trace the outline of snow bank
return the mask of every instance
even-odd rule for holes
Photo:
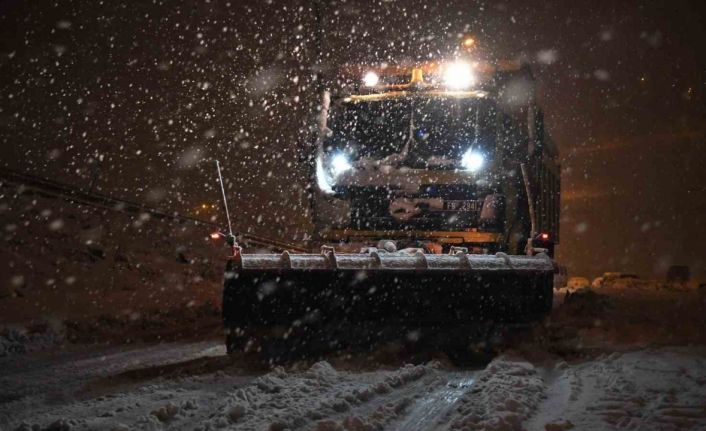
[[[50,319],[28,327],[17,325],[0,326],[0,357],[22,354],[52,348],[67,342],[101,342],[114,341],[121,343],[148,340],[164,340],[185,338],[192,334],[196,334],[202,337],[220,333],[220,311],[217,305],[207,301],[201,305],[185,304],[164,310],[152,310],[144,312],[123,312],[113,315],[107,314],[92,318],[80,320],[68,320]]]
[[[43,324],[28,328],[17,326],[11,326],[0,329],[0,357],[3,357],[51,348],[62,343],[65,338],[65,329],[62,323],[57,321],[50,321]]]
[[[0,226],[3,221],[17,226],[0,244],[0,324],[30,326],[42,320],[49,313],[59,319],[81,321],[95,319],[103,315],[117,316],[123,313],[148,313],[156,310],[163,311],[191,303],[202,304],[208,301],[219,303],[225,251],[207,240],[208,227],[183,222],[145,217],[141,214],[115,212],[92,207],[72,205],[62,200],[42,196],[19,194],[0,215]]]
[[[584,287],[567,293],[564,299],[564,307],[569,308],[574,315],[589,316],[599,316],[607,310],[611,305],[609,297],[590,288]]]
[[[584,288],[571,292],[564,290],[555,295],[555,306],[549,319],[536,335],[534,342],[538,348],[563,355],[579,353],[585,351],[611,351],[616,349],[639,348],[650,345],[706,344],[706,331],[701,330],[706,324],[706,297],[696,289],[674,288],[657,281],[629,279],[621,279],[619,286],[609,286],[597,288]]]
[[[113,314],[105,314],[95,317],[78,320],[69,319],[64,322],[68,340],[74,342],[96,342],[115,341],[119,342],[156,339],[160,340],[186,338],[191,333],[202,337],[212,334],[204,329],[216,325],[220,330],[220,308],[210,300],[201,304],[191,303],[175,305],[163,310],[149,310],[140,312],[136,310],[126,310]]]

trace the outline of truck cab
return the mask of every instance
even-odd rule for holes
[[[399,246],[423,245],[443,252],[454,246],[481,253],[508,251],[518,255],[524,251],[531,236],[552,250],[558,238],[558,154],[544,131],[542,115],[535,102],[533,78],[528,66],[512,63],[493,65],[459,59],[449,62],[434,62],[411,65],[348,68],[349,76],[338,91],[327,93],[324,98],[316,156],[316,181],[318,188],[314,210],[317,232],[323,241],[359,245],[382,239],[391,240]],[[532,232],[532,219],[541,231]],[[527,168],[528,178],[523,177],[521,165]]]

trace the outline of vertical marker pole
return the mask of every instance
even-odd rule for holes
[[[228,224],[229,234],[232,238],[233,233],[232,228],[227,202],[224,184],[222,178],[220,166],[218,159],[216,163],[218,175],[222,193],[223,201],[225,209]]]
[[[527,195],[529,211],[531,226],[531,237],[534,238],[537,234],[537,224],[534,201],[534,197],[532,192],[531,181],[528,167],[525,163],[521,163],[521,170],[525,187],[526,195]]]
[[[537,218],[535,210],[534,199],[532,191],[529,169],[525,163],[521,163],[520,165],[528,201],[529,212],[531,224],[531,233],[525,248],[525,253],[530,256],[533,256],[535,252],[533,245],[533,240],[537,235]]]

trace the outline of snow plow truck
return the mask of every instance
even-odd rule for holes
[[[324,92],[311,172],[316,189],[311,195],[316,247],[309,253],[286,251],[280,254],[247,254],[231,235],[232,256],[228,259],[223,294],[223,320],[227,331],[227,351],[257,350],[269,357],[282,358],[294,350],[342,349],[360,339],[364,345],[391,332],[411,342],[426,338],[462,346],[493,325],[533,322],[551,311],[554,271],[554,247],[559,239],[560,169],[557,150],[544,128],[543,115],[535,100],[535,81],[528,65],[512,62],[482,62],[465,53],[449,61],[370,67],[356,66],[342,68],[336,89]]]

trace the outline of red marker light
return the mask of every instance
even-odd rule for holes
[[[549,238],[549,234],[545,233],[541,234],[541,239],[544,240],[548,240]]]
[[[211,239],[215,240],[219,239],[221,235],[220,234],[219,232],[215,232],[210,234]]]

